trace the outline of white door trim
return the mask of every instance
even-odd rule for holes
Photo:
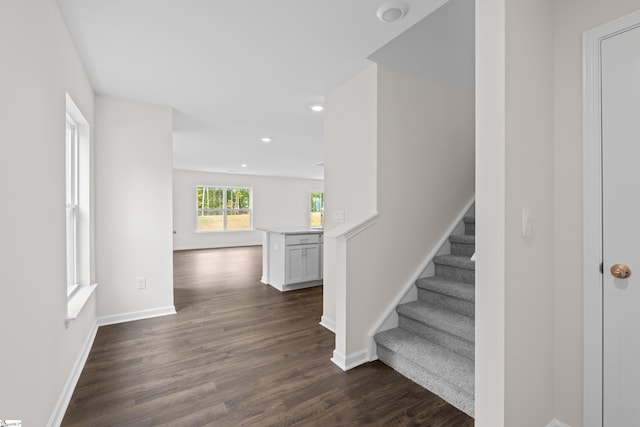
[[[583,33],[583,240],[584,332],[584,425],[588,427],[602,427],[603,421],[602,409],[603,405],[603,382],[602,301],[602,276],[599,269],[602,258],[602,185],[601,150],[602,146],[601,135],[601,61],[600,48],[602,40],[640,25],[640,11],[638,11]]]

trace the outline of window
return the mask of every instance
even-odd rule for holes
[[[311,192],[310,197],[310,227],[320,228],[324,226],[324,192]]]
[[[214,186],[197,186],[197,226],[196,231],[202,232],[215,231],[225,231],[248,230],[252,229],[252,188],[245,188]]]
[[[91,283],[91,259],[92,255],[91,232],[91,212],[90,204],[91,194],[90,161],[91,157],[90,130],[89,124],[69,95],[66,94],[66,130],[64,150],[65,154],[65,175],[66,193],[65,197],[66,213],[66,280],[67,308],[66,321],[70,321],[76,318],[92,294],[97,285]]]
[[[78,179],[79,175],[78,152],[78,127],[74,120],[67,113],[66,124],[66,225],[67,283],[67,296],[70,297],[77,289],[79,285],[78,274],[78,217],[79,213],[78,192]]]

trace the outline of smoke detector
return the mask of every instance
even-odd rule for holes
[[[408,5],[403,1],[395,0],[383,3],[378,9],[377,14],[378,19],[385,23],[389,23],[397,21],[403,19],[406,15],[409,9]]]

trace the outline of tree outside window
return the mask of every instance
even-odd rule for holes
[[[311,192],[310,197],[310,226],[313,227],[319,228],[324,226],[324,192]]]
[[[197,186],[197,231],[219,231],[252,230],[252,188],[246,188],[211,186]]]

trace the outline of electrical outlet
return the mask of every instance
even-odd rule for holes
[[[142,276],[136,278],[137,285],[137,289],[146,289],[146,277]]]

